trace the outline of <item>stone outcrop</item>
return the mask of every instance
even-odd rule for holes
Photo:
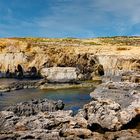
[[[34,100],[26,102],[20,103],[14,106],[11,106],[6,109],[7,111],[11,111],[15,114],[19,116],[28,116],[38,114],[36,113],[48,111],[53,112],[58,110],[62,110],[64,108],[64,104],[61,100],[57,101],[52,101],[45,99],[41,99],[43,100]]]
[[[105,75],[108,76],[123,76],[121,75],[125,72],[134,72],[139,71],[140,65],[140,56],[138,55],[115,55],[117,54],[113,55],[108,55],[102,54],[104,55],[99,54],[101,55],[96,55],[96,59],[97,58],[99,63],[104,67]]]
[[[98,77],[98,78],[96,77],[92,83],[92,81],[86,82],[70,81],[73,83],[60,83],[58,82],[57,84],[51,83],[47,83],[47,80],[46,79],[34,80],[20,80],[22,81],[16,80],[11,81],[4,83],[6,82],[2,83],[1,83],[0,87],[0,91],[1,95],[5,92],[8,92],[16,90],[27,89],[38,88],[43,90],[54,89],[52,90],[61,89],[80,88],[94,88],[103,81],[100,80],[102,79]]]
[[[62,111],[64,105],[62,101],[36,100],[18,104],[10,107],[6,110],[0,112],[0,139],[39,139],[74,140],[88,139],[103,140],[117,140],[140,139],[140,130],[138,124],[140,117],[140,88],[139,81],[140,57],[139,38],[124,38],[123,39],[120,44],[113,43],[119,38],[113,38],[81,39],[47,39],[43,38],[38,39],[28,38],[18,38],[8,39],[0,39],[0,57],[1,63],[0,67],[1,71],[5,73],[8,69],[13,72],[16,65],[20,64],[23,68],[23,72],[27,71],[29,67],[36,67],[49,82],[72,82],[76,80],[88,80],[95,79],[95,77],[105,75],[107,77],[105,81],[111,81],[101,84],[91,95],[93,100],[87,104],[74,116],[73,115],[72,111]],[[6,86],[1,85],[1,91],[8,91],[18,89],[34,87],[43,87],[51,86],[43,81],[27,83],[22,81],[18,83],[13,83]],[[115,78],[114,76],[119,76],[118,82],[113,82]],[[124,39],[127,43],[125,44]]]
[[[72,139],[89,138],[93,136],[92,131],[88,129],[87,128],[87,120],[82,117],[73,117],[72,115],[72,111],[63,111],[61,110],[57,111],[47,110],[45,105],[41,106],[40,105],[40,103],[37,103],[36,105],[40,106],[41,110],[40,111],[39,109],[37,114],[30,114],[31,116],[26,115],[24,111],[25,111],[25,107],[21,108],[23,113],[19,115],[15,110],[11,109],[11,111],[1,111],[0,114],[0,138],[5,138],[10,137],[8,138],[25,139],[31,139],[29,138],[38,139],[67,139],[65,138]],[[62,107],[59,100],[59,104],[58,103],[54,106],[58,105],[57,106]],[[28,102],[28,107],[26,106],[28,109],[30,106]],[[52,104],[52,102],[48,102],[47,100],[47,104],[50,103]],[[33,106],[31,106],[36,108],[38,107]],[[35,104],[35,103],[32,102],[32,104]],[[51,108],[50,106],[49,104],[49,108]],[[21,110],[18,111],[21,112]]]
[[[71,139],[79,140],[83,139],[108,140],[112,140],[116,139],[120,140],[135,139],[140,139],[140,131],[137,127],[139,121],[140,109],[140,87],[139,83],[121,82],[108,82],[100,85],[91,95],[93,100],[87,104],[74,116],[72,110],[66,111],[62,110],[64,106],[63,101],[50,101],[46,99],[40,100],[33,100],[28,102],[20,103],[14,106],[7,108],[7,110],[0,112],[0,139],[43,139],[41,140],[47,139],[66,140],[64,139],[73,140]]]
[[[44,140],[44,139],[53,140],[66,140],[64,139],[71,140],[80,140],[84,139],[101,140],[112,140],[116,139],[119,140],[136,139],[140,139],[140,131],[137,129],[130,129],[113,132],[108,131],[104,131],[104,134],[102,133],[97,132],[88,127],[88,122],[85,118],[78,116],[72,116],[72,111],[66,111],[58,110],[60,111],[50,112],[39,112],[38,114],[31,116],[18,116],[12,112],[8,111],[1,111],[0,114],[0,139],[18,139],[16,140],[25,139],[35,139],[35,140],[39,139]]]
[[[45,82],[42,78],[41,80],[24,80],[18,81],[20,80],[14,80],[10,82],[7,81],[6,83],[1,83],[0,87],[0,91],[1,93],[4,92],[8,92],[16,90],[24,89],[33,88],[37,88],[46,82],[46,80]]]
[[[140,72],[138,71],[133,72],[129,71],[130,72],[125,72],[122,74],[121,81],[124,81],[136,83],[140,83]]]
[[[77,68],[71,67],[51,67],[49,68],[43,68],[41,71],[41,75],[46,78],[48,82],[51,82],[54,83],[52,82],[61,83],[76,82],[78,79],[78,73],[76,69]]]
[[[93,79],[97,75],[121,75],[125,71],[131,71],[138,70],[140,66],[140,62],[139,47],[139,42],[137,45],[132,41],[138,42],[139,37],[135,39],[133,38],[127,38],[127,41],[134,43],[134,46],[127,46],[129,45],[122,46],[122,44],[111,44],[112,40],[107,38],[103,39],[69,39],[59,39],[35,38],[13,38],[9,39],[0,39],[0,70],[6,73],[8,66],[10,71],[14,72],[14,68],[19,64],[22,66],[24,71],[27,71],[31,67],[36,67],[38,71],[43,68],[58,67],[73,67],[78,69],[80,73],[78,76],[79,79],[85,80],[89,80]],[[97,42],[99,41],[98,46],[92,42]],[[113,38],[114,41],[117,40],[117,38]],[[124,39],[122,36],[122,42]]]
[[[85,114],[84,117],[87,118],[88,118],[88,123],[90,127],[94,127],[95,123],[96,124],[105,129],[112,130],[118,130],[120,129],[127,124],[140,115],[140,85],[135,83],[127,83],[119,82],[121,83],[115,82],[107,82],[109,83],[104,83],[99,86],[95,91],[90,94],[93,100],[89,104],[85,105],[81,113],[79,114]]]
[[[81,82],[77,83],[79,82],[73,83],[56,83],[58,84],[51,83],[46,83],[39,86],[39,88],[43,90],[47,90],[51,89],[51,90],[66,89],[81,88],[94,88],[103,81],[100,80],[102,79],[94,79],[97,81],[91,82]]]
[[[126,70],[135,70],[139,68],[139,57],[140,59],[139,50],[139,41],[138,43],[139,38],[127,38],[127,41],[133,42],[134,46],[127,46],[129,45],[122,46],[122,43],[118,44],[112,44],[112,39],[118,42],[117,38],[107,39],[109,38],[87,39],[59,39],[37,38],[14,38],[0,39],[0,68],[1,72],[6,72],[8,67],[11,72],[14,72],[15,67],[19,64],[22,66],[24,71],[27,71],[31,67],[36,67],[38,71],[43,68],[48,67],[47,68],[56,66],[59,67],[74,67],[79,69],[81,74],[78,78],[85,79],[92,79],[96,75],[103,75],[103,74],[107,75],[111,74],[113,75],[120,74]],[[123,37],[118,41],[124,41]],[[133,41],[138,42],[137,45]],[[103,71],[102,69],[103,66]]]

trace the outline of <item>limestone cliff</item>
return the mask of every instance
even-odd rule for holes
[[[103,65],[104,71],[105,69],[105,74],[111,73],[114,74],[118,73],[122,70],[131,70],[140,68],[140,37],[114,37],[110,38],[103,38],[85,39],[63,38],[65,39],[35,38],[6,38],[0,39],[0,66],[1,71],[6,71],[8,67],[13,71],[16,65],[21,64],[25,71],[30,67],[34,66],[40,69],[43,67],[49,67],[56,66],[65,67],[63,66],[72,67],[79,67],[83,72],[83,74],[85,70],[87,74],[89,71],[90,73],[95,72],[99,64]],[[92,71],[90,69],[93,65]]]

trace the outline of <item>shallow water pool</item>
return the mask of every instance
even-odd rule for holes
[[[77,89],[72,89],[54,90],[47,90],[31,89],[27,89],[14,91],[7,93],[2,93],[4,94],[0,96],[0,110],[2,110],[6,107],[10,105],[13,105],[19,102],[22,102],[27,101],[33,99],[41,99],[46,98],[52,100],[62,100],[65,104],[65,108],[63,109],[67,110],[70,109],[74,111],[75,112],[77,112],[78,109],[82,108],[84,104],[88,103],[91,99],[89,93],[95,89],[92,88],[81,88]]]

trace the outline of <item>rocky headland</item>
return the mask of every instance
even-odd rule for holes
[[[102,81],[102,83],[90,94],[92,101],[81,108],[75,116],[71,110],[63,111],[64,106],[63,101],[50,101],[46,99],[40,100],[34,100],[21,103],[10,107],[0,112],[0,139],[39,139],[74,140],[86,139],[101,140],[136,140],[140,139],[140,37],[113,37],[111,38],[81,39],[74,39],[70,38],[62,39],[34,38],[14,38],[0,39],[1,55],[0,53],[1,67],[1,74],[5,73],[8,68],[11,73],[14,73],[15,67],[20,64],[22,66],[24,75],[30,68],[35,67],[39,76],[40,76],[44,79],[39,80],[23,81],[8,84],[7,86],[1,85],[0,90],[4,92],[5,91],[27,88],[54,89],[60,89],[61,87],[66,88],[70,88],[76,85],[76,87],[83,87],[81,86],[89,87],[95,85],[90,81]]]

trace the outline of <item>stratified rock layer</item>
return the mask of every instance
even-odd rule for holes
[[[81,74],[78,76],[82,79],[92,79],[96,75],[103,75],[105,72],[105,75],[114,75],[123,73],[124,71],[137,70],[140,66],[140,48],[139,37],[114,37],[110,38],[76,39],[69,38],[61,39],[36,38],[12,38],[0,39],[0,70],[5,73],[9,67],[10,72],[14,72],[15,68],[20,63],[26,72],[30,67],[36,67],[38,71],[43,68],[56,67],[74,67],[79,69]],[[2,73],[0,77],[4,74]]]
[[[63,83],[74,82],[78,80],[78,73],[76,69],[77,68],[71,67],[52,67],[50,68],[44,68],[41,70],[41,74],[43,77],[47,77],[45,78],[49,81],[47,82],[52,82]]]

